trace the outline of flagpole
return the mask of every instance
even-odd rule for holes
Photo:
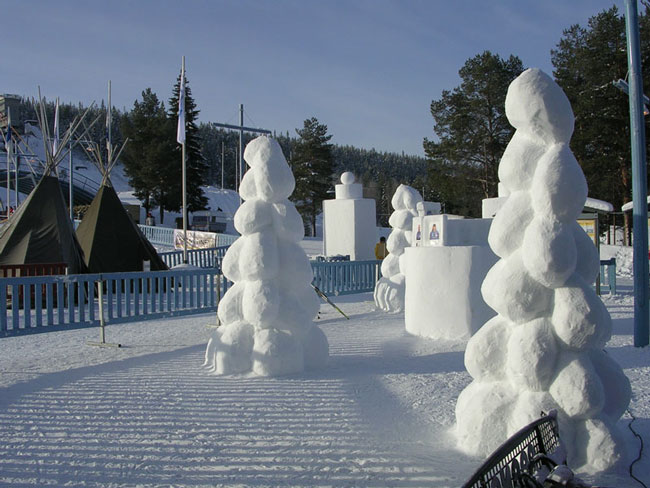
[[[187,206],[186,183],[186,155],[185,112],[185,56],[182,56],[182,65],[180,85],[179,96],[179,117],[178,124],[177,139],[182,145],[182,201],[183,223],[183,263],[188,264],[187,253]]]
[[[8,126],[7,149],[7,181],[6,204],[6,217],[9,218],[10,196],[10,165],[12,153],[11,115],[9,106],[7,108]]]

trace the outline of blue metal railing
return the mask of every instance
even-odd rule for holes
[[[216,247],[204,249],[188,250],[187,252],[188,264],[202,268],[221,268],[221,263],[229,246]],[[183,263],[183,250],[160,252],[159,255],[168,267],[172,267]]]
[[[155,245],[174,247],[174,230],[176,229],[156,226],[150,226],[138,224],[139,227],[150,242]],[[214,247],[222,247],[231,245],[239,236],[229,234],[209,233],[214,235]]]
[[[615,258],[612,258],[608,260],[600,260],[600,273],[599,277],[600,281],[600,288],[601,294],[605,290],[609,292],[609,294],[616,294],[616,262]]]
[[[138,224],[138,226],[145,236],[152,244],[156,245],[174,247],[174,236],[173,238],[174,229],[172,228],[155,226],[150,226],[142,225]]]
[[[224,294],[229,285],[224,279],[220,282],[217,269],[201,269],[147,272],[27,277],[0,279],[0,304],[6,304],[0,311],[0,337],[55,330],[89,327],[99,324],[98,285],[103,285],[102,302],[105,317],[110,324],[164,317],[186,315],[217,311],[218,297]]]
[[[314,278],[313,284],[326,294],[333,294],[337,295],[369,292],[373,291],[376,283],[380,276],[380,269],[381,261],[373,260],[368,261],[311,262]]]

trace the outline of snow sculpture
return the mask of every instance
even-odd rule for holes
[[[261,136],[250,142],[245,149],[244,158],[250,167],[241,182],[240,195],[245,201],[234,215],[234,223],[241,236],[227,251],[222,264],[224,276],[235,283],[226,293],[219,304],[218,315],[222,325],[213,332],[206,349],[205,364],[218,374],[253,373],[260,376],[274,376],[298,372],[307,367],[319,367],[324,365],[328,356],[328,342],[322,331],[311,322],[318,313],[320,302],[311,285],[313,277],[308,258],[298,243],[304,236],[303,222],[295,207],[288,199],[294,189],[295,181],[278,143],[272,138]]]
[[[377,238],[375,199],[363,198],[363,185],[355,182],[355,175],[350,172],[344,172],[341,176],[341,184],[335,184],[335,199],[323,201],[323,238],[324,254],[328,256],[342,255],[349,256],[350,260],[368,260],[375,259],[374,248]]]
[[[599,266],[597,250],[576,222],[587,196],[587,185],[583,174],[569,147],[574,120],[569,101],[559,86],[540,69],[528,69],[510,84],[506,99],[506,115],[516,131],[500,162],[499,176],[510,196],[493,220],[488,243],[500,259],[489,272],[482,285],[483,298],[499,314],[484,325],[469,341],[465,355],[465,366],[474,380],[459,396],[456,407],[458,446],[469,453],[486,456],[516,431],[539,416],[541,411],[558,410],[561,437],[566,445],[569,464],[576,469],[595,472],[620,466],[625,458],[624,446],[616,423],[627,407],[631,393],[630,384],[619,365],[602,351],[611,334],[611,318],[592,288]]]
[[[394,193],[391,203],[395,210],[389,218],[389,224],[393,229],[387,240],[387,249],[390,254],[383,260],[381,266],[382,278],[377,282],[374,292],[375,303],[378,308],[387,312],[400,312],[404,310],[405,288],[404,264],[402,258],[405,248],[411,245],[412,224],[413,218],[418,216],[417,204],[423,200],[419,192],[411,187],[401,184]]]

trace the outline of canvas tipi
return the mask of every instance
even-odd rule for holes
[[[45,264],[66,263],[69,275],[86,272],[81,249],[74,232],[60,187],[56,170],[57,166],[67,154],[67,148],[75,132],[80,126],[88,111],[74,120],[62,137],[51,138],[47,122],[44,101],[40,99],[36,112],[43,139],[45,153],[44,170],[40,181],[0,231],[0,265]]]
[[[102,182],[99,190],[84,216],[77,230],[77,237],[83,250],[85,262],[90,273],[142,271],[144,261],[149,261],[151,271],[168,269],[151,244],[127,212],[118,197],[110,180],[110,174],[117,161],[126,141],[117,152],[113,146],[110,135],[111,121],[110,90],[107,112],[107,139],[105,155],[98,143],[92,143],[89,150],[83,147],[102,175]]]

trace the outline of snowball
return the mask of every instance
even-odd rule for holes
[[[566,222],[575,221],[583,209],[587,196],[587,184],[583,172],[569,148],[568,144],[556,144],[550,148],[540,160],[536,169],[531,190],[531,196],[534,210],[538,215],[547,216],[554,216],[559,220]]]
[[[568,142],[573,132],[574,124],[574,116],[568,99],[562,90],[552,78],[539,69],[533,68],[525,71],[512,82],[508,89],[505,102],[506,115],[511,125],[547,143]]]
[[[390,278],[382,277],[376,284],[374,293],[375,305],[380,309],[386,312],[397,313],[404,311],[405,299],[405,284],[404,275],[394,275]]]
[[[524,235],[523,246],[524,251],[523,261],[528,271],[533,278],[549,288],[555,288],[563,285],[575,270],[577,258],[577,254],[572,227],[554,219],[541,216],[537,216],[529,225]]]
[[[585,355],[568,352],[561,352],[558,359],[558,373],[550,386],[549,391],[558,404],[569,417],[583,419],[597,415],[602,409],[604,405],[604,393],[603,386],[591,362]]]
[[[392,213],[389,219],[389,224],[393,229],[406,230],[410,230],[412,226],[412,222],[413,216],[410,210],[397,210]]]
[[[261,231],[271,225],[272,221],[271,205],[263,200],[257,199],[252,199],[243,203],[236,212],[234,218],[234,225],[236,230],[243,235],[247,235]]]
[[[395,275],[391,278],[382,277],[378,280],[373,294],[376,307],[382,311],[396,313],[403,311],[404,307],[404,287],[403,282],[400,284],[396,284],[393,279],[396,277],[403,277],[403,275]]]
[[[314,325],[315,326],[310,327],[303,341],[304,355],[305,368],[322,368],[326,366],[329,354],[329,344],[326,336],[320,328]]]
[[[386,243],[386,248],[389,253],[399,256],[404,252],[404,248],[409,246],[409,244],[404,233],[399,231],[393,231],[389,236]]]
[[[625,412],[631,399],[631,387],[630,382],[620,366],[609,356],[604,351],[598,350],[591,350],[589,355],[596,372],[604,387],[605,393],[605,403],[602,412],[602,414],[607,416],[614,424]]]
[[[300,244],[285,242],[278,246],[278,254],[280,275],[278,284],[285,290],[291,291],[292,290],[306,289],[312,292],[311,284],[314,279],[313,271],[308,259]]]
[[[275,329],[264,329],[256,332],[254,337],[253,356],[253,371],[260,376],[277,376],[299,372],[304,369],[304,354],[302,345],[292,334]]]
[[[233,282],[237,282],[242,279],[240,271],[239,262],[240,254],[245,241],[241,236],[227,249],[221,264],[222,272],[226,278]]]
[[[608,470],[618,470],[622,472],[624,468],[627,468],[627,454],[624,441],[621,434],[616,426],[603,419],[596,418],[586,420],[578,425],[576,436],[576,444],[587,447],[584,449],[585,459],[585,465],[580,468],[580,470],[592,474]]]
[[[341,175],[340,179],[342,184],[347,185],[353,184],[355,181],[355,177],[353,173],[351,172],[345,172]]]
[[[222,324],[228,324],[239,321],[243,319],[242,304],[242,295],[245,289],[246,283],[244,282],[238,282],[228,289],[225,294],[218,303],[217,314]]]
[[[500,161],[498,169],[498,176],[501,183],[511,192],[526,190],[530,188],[537,163],[546,150],[546,146],[529,137],[522,131],[516,131],[507,146]]]
[[[495,381],[503,379],[505,374],[505,358],[506,348],[511,331],[511,327],[503,317],[499,316],[495,316],[482,326],[468,341],[465,353],[464,360],[466,369],[474,379],[484,381]]]
[[[279,299],[278,290],[273,281],[268,281],[254,280],[246,283],[245,289],[242,295],[242,311],[245,320],[257,328],[268,328],[274,326],[279,312]]]
[[[542,316],[550,311],[552,300],[552,292],[530,277],[523,265],[521,258],[520,250],[507,258],[500,260],[491,268],[483,282],[481,288],[482,295],[486,303],[498,313],[515,323],[524,323]]]
[[[458,447],[468,454],[486,457],[506,440],[507,422],[516,397],[505,382],[482,382],[474,381],[460,393],[456,406],[457,431]]]
[[[491,248],[496,255],[502,258],[507,257],[517,250],[522,245],[524,233],[534,214],[533,212],[528,191],[518,191],[511,194],[496,215],[491,224],[488,236],[488,242]]]
[[[577,259],[575,272],[587,283],[591,283],[595,281],[599,273],[600,268],[599,263],[600,259],[598,250],[594,244],[593,240],[589,237],[581,226],[576,222],[570,223],[577,251]]]
[[[244,159],[251,166],[258,197],[266,201],[274,203],[287,199],[295,189],[295,181],[292,173],[285,159],[280,146],[274,139],[266,136],[261,136],[248,143],[244,152]]]
[[[389,254],[382,262],[381,267],[381,272],[382,276],[386,277],[390,277],[400,273],[399,262],[399,256],[393,254]]]
[[[300,215],[296,209],[294,204],[287,200],[273,204],[272,218],[276,233],[279,238],[296,243],[301,241],[304,236],[304,227],[302,219]]]
[[[554,308],[552,316],[552,321],[556,335],[568,348],[581,350],[588,348],[602,348],[611,336],[611,318],[605,306],[590,285],[575,275],[567,282],[567,286],[559,288],[555,290]]]
[[[391,202],[392,207],[396,210],[410,209],[415,210],[417,203],[422,201],[422,197],[418,191],[411,187],[400,183],[393,196]]]
[[[262,280],[276,278],[279,271],[277,238],[274,233],[269,230],[247,235],[243,240],[239,258],[239,267],[242,279],[247,280]]]
[[[250,169],[246,171],[241,181],[239,188],[239,194],[242,199],[245,200],[257,199],[261,197],[258,193],[255,181],[255,169]]]
[[[543,414],[547,414],[553,409],[560,409],[549,393],[544,391],[528,391],[524,390],[519,392],[508,422],[508,430],[507,434],[509,437],[532,422],[539,419]],[[562,432],[561,438],[565,443],[568,440]]]
[[[553,377],[556,365],[558,349],[551,325],[547,319],[538,319],[513,328],[507,346],[507,353],[506,368],[507,376],[513,386],[519,390],[526,389],[536,391],[541,391],[547,389]]]
[[[216,355],[216,374],[236,374],[250,371],[252,363],[251,359],[253,344],[253,326],[244,322],[239,322],[223,327]]]
[[[218,329],[212,329],[209,340],[206,349],[203,366],[207,367],[214,371],[216,367],[216,354],[218,347],[219,349],[221,331]],[[223,327],[220,329],[223,330]]]
[[[300,287],[300,289],[288,292],[284,290],[279,291],[279,302],[280,300],[279,313],[277,318],[278,324],[278,328],[295,330],[297,332],[301,332],[309,328],[313,320],[317,315],[320,308],[320,299],[314,290],[310,287]]]

